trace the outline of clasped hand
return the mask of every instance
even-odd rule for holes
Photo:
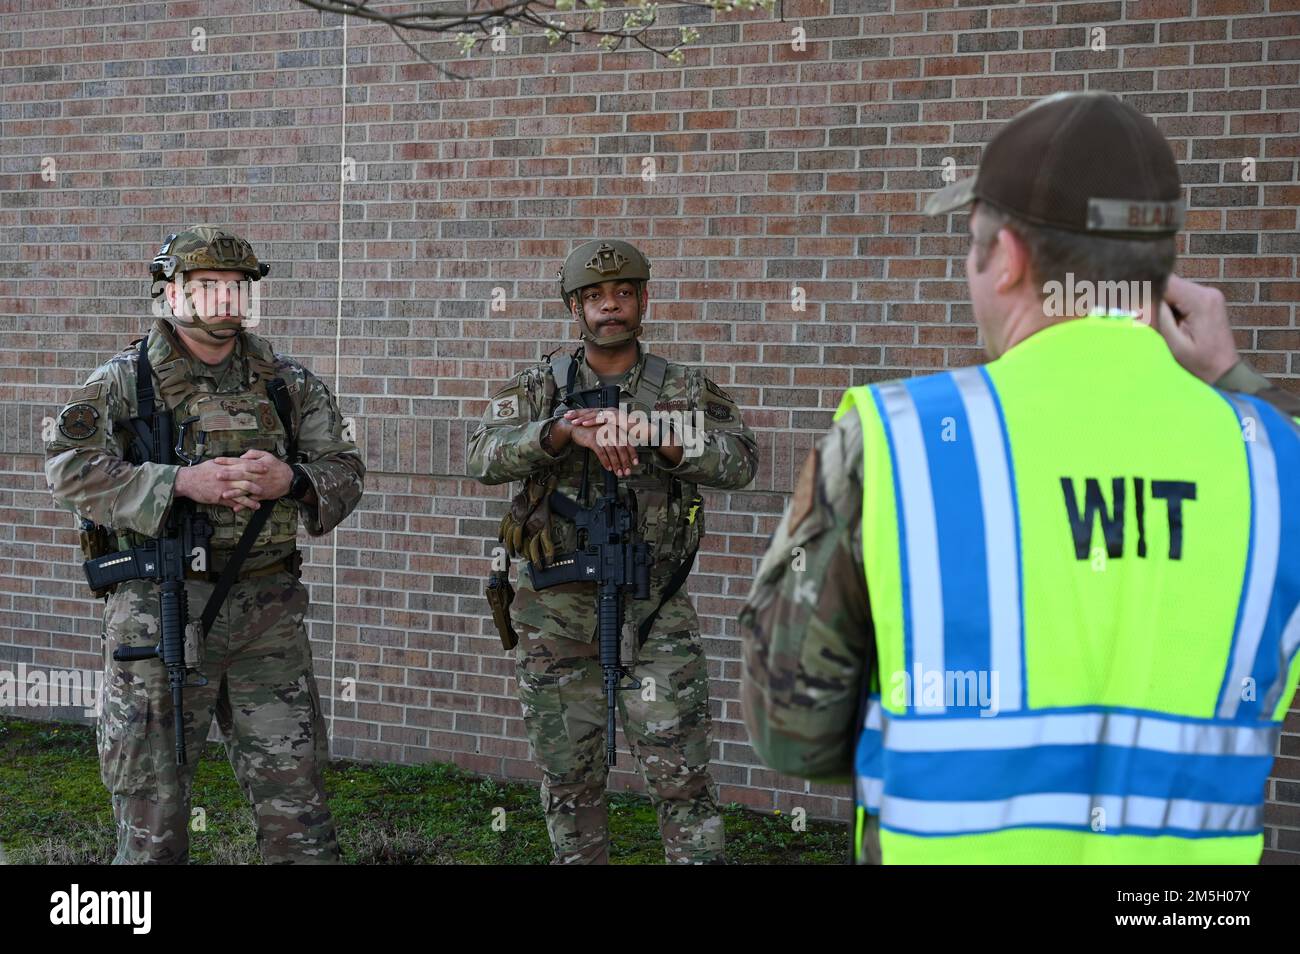
[[[292,482],[293,472],[290,466],[265,450],[251,449],[237,458],[219,457],[191,467],[183,467],[178,471],[175,493],[201,503],[227,506],[236,512],[259,509],[261,500],[276,500],[286,495]]]
[[[570,438],[576,445],[593,451],[603,467],[621,477],[629,476],[640,461],[635,449],[650,444],[651,432],[650,423],[644,414],[630,415],[623,408],[586,408],[567,411],[563,416],[570,429]]]

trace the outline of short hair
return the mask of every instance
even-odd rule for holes
[[[1173,271],[1177,255],[1175,236],[1166,236],[1156,239],[1133,239],[1092,235],[1030,223],[985,200],[977,200],[971,211],[971,229],[976,249],[975,262],[978,272],[986,267],[992,242],[1001,228],[1008,228],[1024,242],[1028,251],[1030,268],[1041,299],[1046,297],[1045,284],[1055,281],[1065,285],[1067,272],[1073,274],[1074,282],[1151,282],[1152,298],[1158,302],[1163,296],[1168,277]],[[981,209],[980,219],[975,219],[975,208]]]

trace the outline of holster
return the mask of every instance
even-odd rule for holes
[[[510,615],[510,609],[515,593],[509,580],[508,571],[492,571],[489,575],[486,592],[486,597],[492,611],[493,619],[503,646],[508,651],[514,649],[518,642],[518,635],[514,629]]]
[[[82,519],[79,532],[79,540],[84,560],[93,560],[116,551],[116,538],[110,529],[95,524],[87,519]],[[104,598],[116,590],[116,583],[92,589],[93,595],[97,598]]]

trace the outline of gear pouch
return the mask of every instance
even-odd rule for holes
[[[265,450],[283,458],[285,433],[274,407],[267,398],[256,394],[202,394],[190,404],[190,416],[199,418],[191,425],[195,452],[207,460],[222,456],[237,457],[249,449]]]

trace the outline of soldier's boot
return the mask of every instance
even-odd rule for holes
[[[667,862],[692,864],[721,863],[724,858],[724,824],[709,771],[711,722],[708,706],[708,678],[707,663],[698,630],[684,630],[665,634],[653,633],[639,652],[634,672],[644,689],[620,694],[625,734],[644,775],[657,815]]]
[[[312,665],[310,646],[301,618],[306,606],[306,591],[299,586],[291,586],[279,575],[239,583],[230,596],[241,616],[238,637],[234,639],[224,685],[228,701],[229,732],[227,749],[236,775],[255,812],[259,850],[264,863],[337,863],[342,859],[324,785],[323,772],[328,760],[328,739]]]
[[[516,652],[518,686],[525,726],[543,776],[541,799],[556,864],[608,864],[608,819],[604,795],[606,780],[604,749],[605,709],[597,644],[548,635],[526,625],[517,627],[520,639]]]

